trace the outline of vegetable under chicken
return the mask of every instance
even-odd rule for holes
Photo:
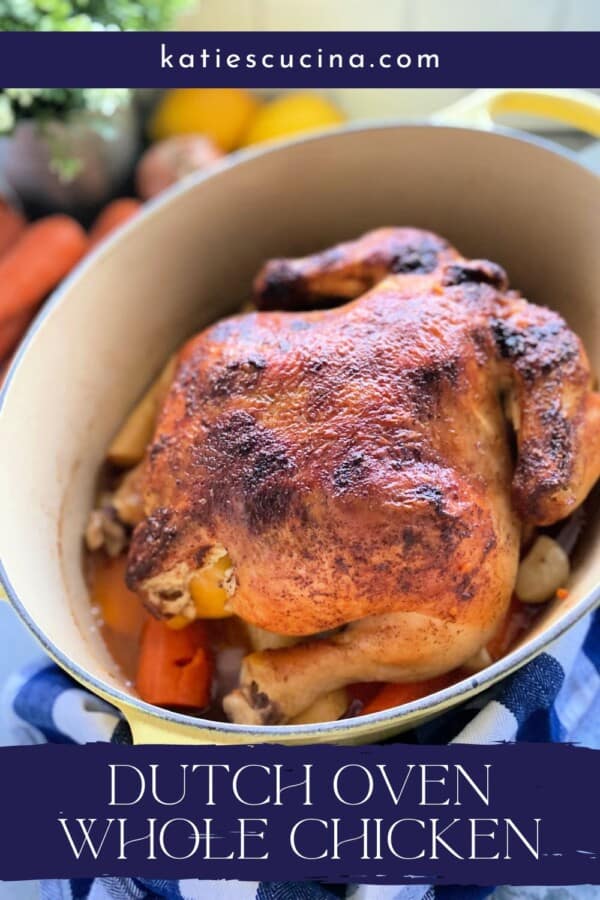
[[[305,259],[268,262],[255,282],[257,312],[234,316],[207,329],[183,347],[142,466],[144,517],[133,533],[126,580],[158,618],[186,623],[199,616],[194,580],[218,566],[222,608],[269,632],[304,638],[300,643],[252,653],[243,661],[239,687],[225,698],[224,707],[232,721],[257,724],[292,721],[323,696],[356,682],[408,682],[435,678],[477,657],[505,617],[516,580],[522,528],[550,524],[569,515],[584,499],[600,473],[600,395],[592,391],[588,361],[580,340],[556,313],[526,301],[509,288],[505,272],[493,262],[465,259],[442,238],[422,230],[387,228]]]

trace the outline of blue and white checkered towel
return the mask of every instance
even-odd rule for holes
[[[451,741],[482,744],[503,741],[570,741],[600,749],[600,611],[581,621],[548,650],[505,681],[463,705],[397,739],[420,743],[445,743]],[[42,882],[42,900],[145,900],[149,898],[226,900],[333,900],[338,897],[360,900],[479,900],[492,894],[493,888],[398,886],[336,886],[311,883],[290,883],[181,880],[177,881],[148,881],[141,879],[100,878]],[[16,744],[51,742],[76,743],[102,740],[127,741],[128,729],[115,710],[87,692],[47,660],[12,677],[4,690],[2,710]],[[535,896],[535,889],[527,889],[527,896]]]

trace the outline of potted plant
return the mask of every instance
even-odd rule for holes
[[[124,89],[0,88],[0,176],[17,195],[27,209],[33,214],[60,209],[86,219],[101,204],[122,188],[130,174],[139,146],[139,128],[131,91]],[[0,30],[79,31],[126,30],[150,30],[165,27],[185,0],[59,0],[6,0],[0,13]]]

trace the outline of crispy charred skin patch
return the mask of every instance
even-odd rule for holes
[[[259,354],[249,354],[246,359],[234,360],[211,373],[210,381],[211,393],[217,396],[230,396],[244,393],[255,388],[259,383],[262,372],[267,367],[267,361]]]
[[[521,410],[518,463],[513,481],[513,498],[521,517],[526,520],[546,524],[568,514],[577,502],[580,491],[578,486],[588,478],[583,471],[588,468],[583,438],[587,431],[588,401],[590,394],[590,377],[589,366],[581,342],[560,316],[542,307],[533,307],[518,297],[500,304],[497,315],[490,318],[490,328],[499,356],[509,366],[513,381],[513,390]],[[597,428],[594,428],[591,447],[597,446]]]
[[[177,528],[173,523],[174,516],[173,511],[163,507],[158,507],[138,525],[135,531],[135,554],[130,553],[126,576],[127,586],[133,591],[144,581],[160,572],[163,560],[167,554],[169,547],[177,536]]]
[[[579,340],[560,317],[549,312],[545,321],[535,322],[524,321],[520,324],[516,324],[513,319],[492,319],[490,323],[496,344],[502,357],[510,361],[525,380],[533,382],[558,370],[562,376],[565,365],[578,360],[580,353],[580,344]]]
[[[294,500],[294,475],[296,467],[289,450],[274,431],[259,424],[253,415],[243,410],[235,410],[219,417],[206,435],[206,444],[199,449],[199,465],[205,465],[208,475],[208,493],[213,498],[211,506],[214,515],[227,515],[232,498],[241,504],[247,527],[252,532],[258,535],[285,519]],[[225,482],[229,482],[229,488],[224,490]]]
[[[442,285],[449,286],[472,283],[477,284],[487,284],[503,291],[507,290],[509,285],[507,274],[501,266],[488,260],[466,260],[460,262],[450,263],[445,267],[442,279]]]

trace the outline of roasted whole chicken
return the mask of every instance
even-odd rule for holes
[[[174,376],[159,414],[154,436],[136,477],[145,505],[130,548],[126,581],[158,618],[192,620],[198,615],[190,587],[191,579],[220,563],[230,610],[254,626],[289,638],[288,645],[249,654],[242,664],[239,686],[224,699],[225,712],[235,723],[287,723],[325,693],[357,681],[415,681],[455,669],[483,648],[505,614],[515,584],[522,530],[564,519],[582,502],[600,473],[600,395],[593,392],[588,361],[581,342],[557,313],[530,303],[509,287],[505,271],[491,261],[466,259],[438,235],[409,228],[385,228],[307,258],[269,261],[255,280],[256,311],[222,320],[189,341],[180,352]]]

